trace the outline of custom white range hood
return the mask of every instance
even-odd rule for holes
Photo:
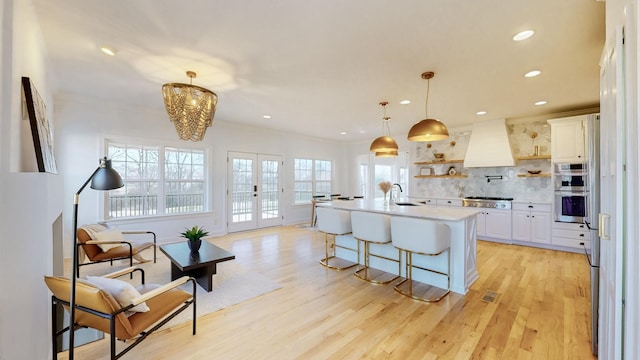
[[[496,119],[474,123],[464,161],[464,167],[497,167],[514,166],[515,162],[507,133],[504,119]]]

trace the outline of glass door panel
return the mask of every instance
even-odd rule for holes
[[[246,231],[264,227],[281,225],[282,221],[281,208],[280,210],[282,188],[281,183],[281,160],[279,156],[248,153],[230,152],[228,158],[228,219],[227,224],[228,232]]]

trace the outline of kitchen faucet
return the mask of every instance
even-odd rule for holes
[[[396,185],[400,191],[401,192],[403,192],[401,185],[397,183],[395,183],[393,184],[394,188]],[[392,203],[394,201],[393,196],[393,190],[391,193],[391,199],[390,199]]]
[[[401,185],[397,183],[394,183],[393,186],[397,186],[399,188],[400,192],[403,192]]]

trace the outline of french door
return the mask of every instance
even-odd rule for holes
[[[262,154],[235,152],[228,152],[227,223],[227,232],[233,232],[251,230],[259,228],[282,225],[282,212],[281,208],[282,188],[282,160],[280,156]]]

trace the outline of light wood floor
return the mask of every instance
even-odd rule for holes
[[[438,303],[429,304],[409,299],[396,293],[390,285],[373,285],[357,279],[350,270],[339,272],[326,269],[317,263],[324,253],[324,235],[297,227],[279,227],[216,238],[213,242],[235,254],[237,262],[280,283],[283,288],[262,296],[199,318],[196,337],[191,335],[190,323],[155,333],[126,355],[125,359],[464,359],[591,359],[590,340],[589,268],[583,255],[478,241],[478,269],[480,277],[465,296],[452,293]],[[76,349],[76,359],[108,359],[108,341],[102,340]],[[481,300],[489,289],[499,294],[494,302]]]

